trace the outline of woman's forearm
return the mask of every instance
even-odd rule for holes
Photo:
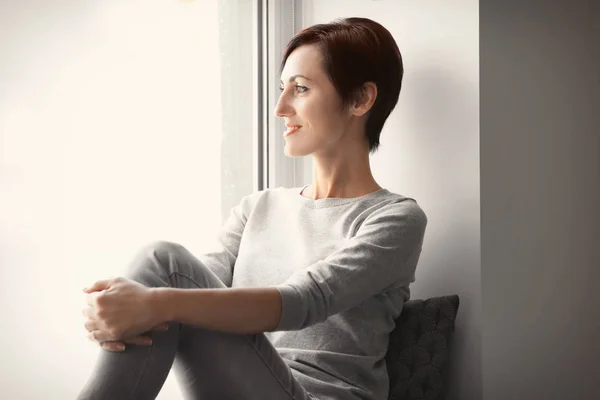
[[[202,327],[208,329],[234,333],[260,333],[274,330],[278,326],[281,316],[282,303],[279,291],[273,288],[235,288],[213,289],[188,289],[154,288],[152,307],[159,313],[161,321],[172,321]]]

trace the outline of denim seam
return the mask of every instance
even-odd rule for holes
[[[203,289],[202,285],[199,284],[193,279],[188,276],[181,273],[177,271],[173,271],[175,272],[171,272],[168,276],[169,286],[172,287],[171,283],[170,281],[173,276],[176,275],[180,277],[185,278],[195,284],[199,289]]]
[[[286,389],[285,385],[284,385],[273,371],[269,364],[264,358],[262,354],[247,336],[248,335],[244,335],[245,340],[247,341],[254,350],[255,352],[259,357],[263,363],[271,373],[273,377],[281,387],[286,394],[291,398],[289,399],[295,400],[292,394]],[[293,376],[292,374],[292,379],[296,379]],[[289,367],[285,366],[289,369]],[[267,340],[269,339],[264,338]],[[290,373],[291,375],[291,370]]]
[[[136,395],[140,385],[139,385],[146,370],[148,364],[149,358],[149,356],[153,349],[154,345],[152,344],[148,350],[148,353],[144,360],[144,364],[141,370],[141,372],[139,376],[135,385],[134,386],[132,391],[130,395],[131,400],[132,399],[136,398],[133,396]]]

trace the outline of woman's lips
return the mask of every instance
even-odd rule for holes
[[[289,125],[291,126],[287,126],[287,129],[283,134],[284,137],[291,135],[297,132],[303,126],[295,125]]]

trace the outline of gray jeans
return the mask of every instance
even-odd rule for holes
[[[315,399],[297,382],[289,368],[264,334],[229,334],[176,323],[172,323],[166,332],[149,332],[153,342],[151,346],[141,346],[127,345],[125,352],[102,351],[92,375],[79,395],[78,400],[142,400],[155,399],[164,383],[174,362],[181,388],[187,399],[217,400],[243,400],[247,399],[268,400],[306,400]],[[136,258],[126,276],[149,287],[170,287],[188,289],[225,287],[224,283],[199,260],[183,247],[174,243],[160,242],[144,249]]]

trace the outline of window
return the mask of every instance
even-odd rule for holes
[[[0,398],[74,398],[90,373],[99,348],[87,343],[82,323],[83,287],[96,280],[121,274],[139,247],[155,240],[176,241],[197,253],[209,250],[223,221],[242,196],[270,185],[288,185],[290,181],[275,175],[276,163],[292,160],[259,161],[268,145],[261,145],[259,132],[276,127],[271,116],[278,78],[272,67],[278,63],[281,45],[293,34],[290,28],[265,47],[266,37],[277,30],[273,23],[292,27],[286,16],[292,3],[254,0],[183,0],[153,1],[133,0],[75,1],[49,0],[34,5],[8,1],[0,5],[0,238],[0,296],[3,318],[3,358],[12,368],[4,373]],[[159,398],[181,398],[175,380],[170,376]],[[260,57],[267,56],[271,67],[257,80]],[[270,167],[271,177],[261,183],[259,167]],[[269,88],[264,107],[259,103],[261,84]],[[271,20],[261,31],[260,17],[268,15]],[[281,148],[273,148],[270,155],[282,152]]]

